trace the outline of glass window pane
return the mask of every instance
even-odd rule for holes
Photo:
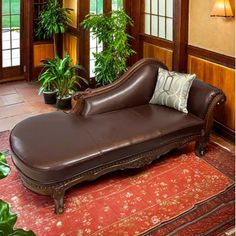
[[[161,38],[165,38],[165,17],[159,17],[159,37]]]
[[[18,27],[16,28],[20,27],[20,15],[12,15],[11,18],[11,28],[13,28]]]
[[[10,0],[2,0],[2,15],[10,14]]]
[[[11,65],[11,60],[9,59],[5,60],[7,59],[3,60],[2,65],[3,68],[8,67],[12,66]]]
[[[166,15],[167,16],[173,18],[173,0],[167,0]]]
[[[152,0],[152,6],[151,4],[152,8],[151,10],[152,14],[156,14],[157,16],[158,12],[158,0]]]
[[[4,41],[9,40],[10,42],[11,37],[10,39],[11,35],[11,31],[9,30],[3,30],[2,33],[2,40]]]
[[[96,48],[90,48],[90,60],[91,60],[95,59],[93,53],[96,52]]]
[[[150,13],[150,8],[151,8],[150,4],[150,0],[145,0],[145,13]]]
[[[159,15],[164,16],[165,16],[166,12],[165,14],[165,0],[159,0]]]
[[[12,40],[12,48],[19,48],[20,46],[20,40],[18,39],[14,40]]]
[[[19,58],[20,56],[20,49],[13,49],[12,52],[12,58]]]
[[[2,43],[2,48],[3,50],[8,49],[12,48],[11,47],[10,40],[3,40]]]
[[[20,31],[18,30],[12,30],[11,32],[11,36],[13,40],[19,40],[20,38]]]
[[[166,31],[167,29],[166,35],[166,39],[171,40],[169,41],[173,41],[173,20],[172,19],[168,19],[167,17],[167,20],[166,25],[167,23]]]
[[[11,47],[11,41],[9,40],[11,40],[10,36],[11,38],[11,34],[10,30],[3,30],[2,33],[2,49],[10,49]]]
[[[9,50],[4,50],[6,51],[2,51],[2,66],[5,67],[10,67],[11,65],[11,51]]]
[[[10,26],[10,16],[2,16],[2,28],[5,29],[3,28],[8,28],[9,30]]]
[[[144,30],[145,34],[150,34],[150,15],[149,14],[145,14],[145,29]]]
[[[12,61],[12,66],[19,66],[20,64],[20,58],[13,58]]]
[[[112,0],[112,10],[119,10],[123,8],[123,0]]]
[[[158,17],[154,15],[152,17],[152,28],[151,26],[152,30],[152,33],[150,33],[154,36],[158,36]]]
[[[92,37],[90,37],[90,48],[96,48],[96,40],[97,42],[96,38]]]
[[[96,5],[96,0],[90,0],[90,13],[92,13],[96,14],[96,7],[97,3]]]
[[[103,0],[97,0],[97,14],[102,14],[103,12]]]
[[[16,1],[11,0],[11,14],[20,14],[20,0],[14,0]],[[6,0],[2,0],[4,1]]]
[[[95,60],[90,60],[90,77],[94,77],[95,76],[94,72],[95,66]]]

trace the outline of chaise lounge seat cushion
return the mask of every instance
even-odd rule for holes
[[[73,114],[68,114],[61,112],[57,112],[31,117],[19,123],[13,130],[10,137],[11,149],[14,151],[13,160],[18,169],[26,176],[35,181],[48,184],[60,182],[75,176],[87,170],[117,161],[128,157],[134,155],[160,147],[174,140],[200,134],[205,121],[190,113],[186,114],[164,106],[147,104],[129,108],[88,116],[82,116]]]

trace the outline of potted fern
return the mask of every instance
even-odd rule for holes
[[[57,54],[56,35],[60,33],[64,33],[66,29],[71,21],[70,14],[72,10],[72,9],[62,7],[58,0],[48,0],[47,4],[39,16],[39,19],[36,30],[36,36],[41,37],[45,39],[49,39],[53,37],[54,53],[55,58]]]
[[[126,14],[124,10],[120,10],[116,11],[113,11],[108,14],[101,14],[97,15],[91,14],[86,16],[85,20],[81,23],[83,27],[91,32],[93,36],[97,38],[99,43],[103,44],[103,51],[94,54],[95,60],[95,78],[98,85],[102,86],[111,83],[116,79],[128,69],[126,62],[127,58],[134,53],[130,46],[128,42],[129,38],[131,37],[126,31],[127,26],[132,25],[133,23],[132,19]]]

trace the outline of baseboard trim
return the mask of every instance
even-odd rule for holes
[[[214,122],[213,129],[215,132],[229,141],[234,144],[235,142],[235,131],[227,127],[219,122],[215,120]]]

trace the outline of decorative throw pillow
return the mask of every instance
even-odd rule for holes
[[[154,104],[164,105],[186,113],[188,113],[187,106],[187,102],[190,88],[194,79],[196,78],[196,74],[189,74],[179,73],[172,71],[168,71],[164,69],[160,68],[159,67],[159,71],[156,85],[154,93],[149,103]]]

